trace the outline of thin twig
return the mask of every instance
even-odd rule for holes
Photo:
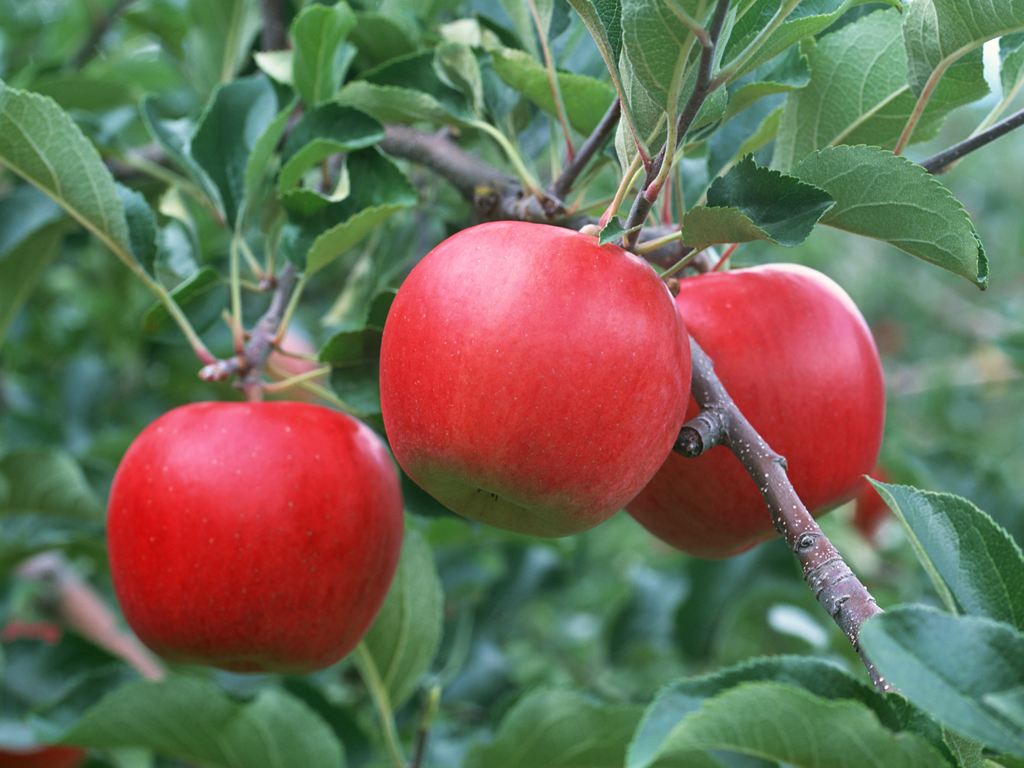
[[[261,9],[263,21],[263,28],[261,34],[261,46],[264,51],[273,51],[285,49],[288,45],[287,36],[283,15],[282,0],[261,0]]]
[[[940,153],[922,162],[921,165],[929,172],[935,174],[941,174],[954,162],[983,147],[1024,125],[1024,109],[1007,118],[985,131],[967,139]]]
[[[692,382],[693,395],[701,409],[700,415],[683,426],[675,449],[686,457],[698,457],[718,444],[728,447],[743,465],[758,487],[771,515],[775,527],[800,562],[804,578],[818,601],[848,638],[867,669],[876,688],[885,692],[893,689],[859,646],[859,633],[864,621],[881,612],[875,600],[822,531],[795,491],[787,475],[785,459],[773,451],[738,408],[716,374],[711,359],[692,337],[690,342],[693,365]]]
[[[70,60],[71,67],[77,70],[83,68],[98,52],[100,43],[120,15],[135,0],[117,0],[111,8],[93,25],[87,38]]]
[[[288,262],[277,276],[275,288],[269,306],[253,327],[243,348],[236,356],[225,360],[218,360],[202,368],[198,376],[205,381],[223,381],[237,374],[248,400],[260,400],[262,386],[261,380],[267,359],[272,351],[279,326],[288,306],[297,282],[297,271],[293,263]]]
[[[662,172],[662,165],[666,162],[671,162],[671,155],[690,129],[706,99],[720,83],[716,85],[712,83],[712,72],[716,47],[724,25],[730,3],[729,0],[719,0],[708,31],[707,43],[701,39],[702,51],[694,89],[677,121],[675,146],[663,145],[650,167],[643,188],[636,198],[624,226],[628,234],[624,238],[624,247],[631,248],[636,244],[640,233],[639,227],[643,224],[660,193],[660,184],[655,184],[656,179],[666,177]]]
[[[564,199],[571,190],[577,178],[586,168],[592,159],[604,146],[617,125],[621,112],[621,102],[616,98],[611,105],[594,130],[567,164],[560,175],[553,181],[548,192],[554,197],[560,200]]]
[[[163,664],[145,648],[133,634],[119,628],[115,614],[94,589],[85,582],[59,552],[45,552],[31,558],[20,565],[16,571],[20,577],[45,584],[47,588],[44,600],[61,625],[73,631],[126,662],[144,677],[151,680],[161,679],[166,673]]]

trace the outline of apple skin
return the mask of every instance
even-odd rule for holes
[[[890,509],[880,495],[870,483],[865,482],[856,497],[853,522],[855,527],[868,543],[876,544],[879,530],[890,514]],[[891,482],[888,475],[882,467],[877,467],[869,474],[873,479],[885,483]]]
[[[436,246],[412,271],[397,293],[383,331],[380,371],[382,416],[395,457],[414,482],[459,515],[507,530],[547,537],[569,535],[595,526],[620,509],[646,484],[667,456],[683,421],[689,392],[690,362],[688,341],[668,290],[647,263],[615,246],[599,246],[595,237],[556,227],[518,222],[492,222],[465,229]]]
[[[861,487],[863,476],[874,467],[883,435],[885,395],[881,364],[871,333],[854,303],[837,284],[819,272],[797,265],[770,265],[683,279],[676,302],[691,334],[714,361],[716,372],[737,405],[773,449],[787,459],[789,477],[804,504],[815,514],[850,497]],[[727,447],[718,446],[695,460],[673,454],[642,493],[627,507],[630,514],[662,540],[690,554],[710,559],[736,555],[774,534],[770,516],[755,483]],[[690,402],[689,419],[699,413],[695,402]]]
[[[397,564],[403,529],[402,503],[396,470],[382,441],[368,427],[347,416],[319,406],[295,402],[227,403],[207,402],[178,407],[153,422],[133,441],[115,475],[108,510],[108,543],[113,584],[126,619],[144,643],[165,658],[241,671],[307,672],[331,665],[351,651],[368,629],[388,589]]]
[[[76,768],[84,762],[86,753],[80,749],[68,747],[44,747],[22,750],[0,749],[0,768]]]

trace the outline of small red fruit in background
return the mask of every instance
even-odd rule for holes
[[[0,768],[76,768],[84,762],[86,756],[85,752],[79,749],[68,747],[44,747],[25,750],[0,749]]]
[[[244,671],[305,672],[328,666],[349,653],[370,626],[389,587],[397,563],[403,528],[402,504],[396,471],[382,441],[366,426],[348,416],[318,406],[294,402],[226,403],[191,404],[171,411],[148,426],[130,446],[116,474],[110,496],[108,526],[110,563],[115,590],[128,623],[150,648],[169,659]]]
[[[24,749],[0,748],[0,768],[76,768],[83,763],[86,756],[85,751],[71,747],[56,746],[52,747],[33,747]],[[63,633],[59,625],[49,622],[29,622],[11,621],[0,632],[0,641],[6,643],[21,639],[28,640],[37,640],[50,645],[58,643]]]
[[[883,524],[890,514],[890,509],[874,487],[866,481],[855,500],[854,525],[866,541],[872,544],[876,543],[877,535]],[[876,467],[870,474],[873,479],[885,483],[890,481],[886,471],[880,467]]]
[[[682,280],[676,302],[690,332],[713,360],[717,374],[737,405],[773,449],[787,459],[789,477],[802,501],[816,514],[853,496],[876,461],[884,427],[884,387],[880,360],[867,325],[854,304],[840,287],[819,272],[795,265],[774,265],[709,274]],[[629,513],[664,541],[691,554],[715,559],[736,554],[773,535],[772,521],[755,482],[728,448],[718,446],[695,460],[673,454],[643,492],[628,507]],[[696,403],[690,403],[689,418],[698,414]]]
[[[398,292],[384,327],[380,369],[381,403],[386,432],[398,462],[419,485],[457,514],[505,529],[542,536],[562,536],[594,527],[618,510],[643,487],[667,456],[682,424],[689,392],[690,362],[688,341],[667,289],[647,263],[615,246],[599,246],[596,237],[551,226],[516,222],[493,222],[466,229],[442,242],[414,268]]]

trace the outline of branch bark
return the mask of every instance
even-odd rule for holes
[[[288,262],[278,274],[271,302],[250,332],[242,352],[229,359],[219,360],[202,368],[198,376],[205,381],[223,381],[235,375],[239,377],[242,388],[249,400],[257,400],[261,398],[262,375],[268,358],[273,349],[275,338],[283,316],[296,285],[298,275],[294,264]]]
[[[1024,125],[1024,110],[1021,110],[976,136],[971,137],[936,155],[922,162],[921,165],[932,174],[942,174],[956,161],[1017,129]]]
[[[675,449],[686,457],[697,457],[719,444],[728,447],[742,464],[758,486],[776,529],[801,564],[804,579],[819,602],[847,637],[862,660],[876,688],[887,692],[893,688],[864,653],[859,643],[860,628],[867,619],[881,612],[875,600],[822,531],[795,491],[787,475],[785,459],[772,449],[741,412],[716,374],[711,359],[692,337],[690,343],[693,363],[692,388],[694,397],[701,409],[700,415],[683,426]]]
[[[100,43],[118,17],[134,0],[116,0],[113,6],[92,27],[89,35],[82,45],[70,60],[71,67],[77,70],[82,68],[96,55]]]
[[[33,557],[18,566],[17,574],[22,578],[47,584],[48,592],[45,599],[48,607],[62,625],[123,660],[147,679],[158,680],[166,674],[163,664],[144,647],[133,634],[120,629],[114,613],[95,590],[80,577],[62,555],[56,552],[46,552]]]
[[[282,0],[261,0],[261,9],[263,21],[263,26],[261,34],[261,46],[264,51],[284,50],[288,46],[287,34],[283,17]]]
[[[553,182],[549,188],[549,194],[561,201],[570,191],[576,180],[593,158],[604,146],[617,125],[621,112],[621,102],[616,98],[592,133],[567,164],[560,175]]]

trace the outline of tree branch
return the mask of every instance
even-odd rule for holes
[[[719,85],[712,85],[712,72],[716,47],[721,34],[730,4],[729,0],[719,0],[706,38],[699,38],[702,46],[701,58],[694,89],[677,121],[676,140],[674,147],[664,145],[650,166],[644,183],[632,206],[624,227],[627,232],[623,242],[625,248],[632,249],[639,237],[640,228],[645,221],[660,193],[660,186],[654,183],[661,173],[663,164],[672,161],[671,155],[684,140],[706,99]]]
[[[801,564],[804,579],[822,606],[848,638],[864,664],[876,688],[885,692],[893,689],[859,646],[860,628],[867,619],[881,612],[875,600],[849,567],[818,525],[796,493],[787,475],[785,459],[773,451],[738,408],[716,374],[711,359],[692,337],[690,343],[693,363],[692,386],[694,397],[701,409],[701,414],[683,426],[675,449],[686,457],[698,457],[718,444],[728,447],[743,465],[758,486],[771,515],[774,526]]]
[[[59,623],[126,662],[147,679],[154,680],[162,678],[165,674],[164,665],[144,647],[135,636],[119,628],[115,615],[96,591],[82,579],[59,552],[46,552],[30,558],[17,568],[17,576],[45,584],[48,590],[44,598],[46,606],[56,617]]]
[[[985,131],[967,139],[940,153],[922,162],[921,165],[929,172],[933,174],[943,174],[952,163],[1008,134],[1014,130],[1024,125],[1024,110],[1021,110],[993,126]]]
[[[276,334],[297,282],[297,271],[293,263],[287,262],[276,278],[276,285],[269,305],[252,329],[241,353],[231,358],[217,361],[202,368],[198,376],[205,381],[223,381],[235,375],[240,377],[241,385],[249,399],[259,399],[262,375],[268,358],[273,349]]]
[[[261,0],[261,9],[263,21],[263,26],[261,34],[261,46],[264,51],[271,51],[282,50],[288,47],[287,33],[284,22],[283,15],[282,0]]]
[[[571,190],[576,180],[593,158],[604,146],[617,125],[621,112],[621,102],[616,98],[591,134],[565,167],[560,175],[554,180],[549,188],[549,194],[561,201]]]
[[[82,68],[96,55],[100,43],[118,17],[134,0],[116,0],[113,6],[91,27],[90,34],[70,60],[71,67],[77,70]]]

